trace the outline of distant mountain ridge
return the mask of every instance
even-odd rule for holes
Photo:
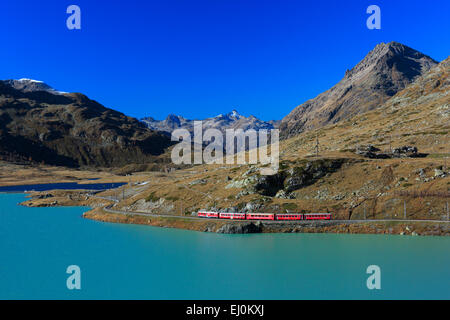
[[[203,130],[212,129],[217,129],[223,132],[227,129],[242,129],[245,131],[250,129],[259,130],[265,129],[270,130],[278,127],[280,121],[264,121],[259,119],[252,115],[248,117],[246,117],[240,114],[235,110],[228,113],[219,115],[201,120],[203,125]],[[178,115],[171,114],[164,120],[156,120],[151,117],[146,117],[141,119],[150,129],[164,132],[169,134],[176,129],[182,128],[187,130],[193,134],[194,120],[190,120]]]
[[[292,137],[304,131],[317,128],[346,119],[379,107],[390,98],[403,89],[421,75],[425,73],[438,63],[428,56],[402,44],[395,42],[378,44],[366,57],[353,68],[346,71],[344,78],[337,84],[330,89],[322,93],[315,98],[307,101],[290,112],[282,121],[280,125],[280,135],[284,138]]]

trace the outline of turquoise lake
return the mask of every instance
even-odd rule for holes
[[[450,237],[411,237],[378,235],[280,234],[227,235],[143,226],[112,224],[88,220],[81,217],[86,208],[27,208],[16,205],[25,198],[25,194],[0,194],[0,299],[450,299]],[[81,290],[68,290],[66,268],[70,265],[78,265],[81,269]],[[378,265],[381,269],[381,290],[368,290],[366,269],[370,265]]]

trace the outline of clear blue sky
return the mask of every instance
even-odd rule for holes
[[[11,1],[0,2],[1,62],[0,79],[31,78],[41,80],[61,91],[81,92],[105,105],[135,117],[150,116],[161,119],[171,112],[190,118],[203,118],[236,109],[245,115],[253,114],[265,120],[280,119],[298,105],[332,86],[344,76],[345,71],[361,60],[377,43],[395,41],[408,45],[440,61],[450,55],[450,0],[417,1],[413,0],[304,1],[194,0],[175,1],[171,0],[147,1],[127,0]],[[82,13],[82,30],[72,32],[66,28],[66,8],[72,4],[80,5]],[[366,26],[366,8],[373,3],[381,7],[382,30],[368,30]]]

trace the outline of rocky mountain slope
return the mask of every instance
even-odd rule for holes
[[[203,123],[203,130],[211,129],[217,129],[225,133],[225,129],[240,129],[247,130],[252,129],[256,130],[265,129],[269,130],[275,128],[279,125],[279,121],[263,121],[253,116],[246,117],[241,115],[234,109],[231,113],[223,114],[201,120]],[[180,128],[186,129],[193,134],[194,120],[185,119],[184,117],[171,114],[164,120],[156,120],[151,117],[142,118],[142,120],[150,129],[165,132],[169,134],[174,130]]]
[[[285,144],[287,154],[292,158],[315,154],[316,138],[319,138],[320,150],[326,152],[341,152],[358,149],[360,145],[371,145],[385,153],[405,145],[417,148],[420,153],[432,154],[450,154],[450,57],[443,61],[418,78],[411,84],[376,109],[340,122],[306,132],[287,140]]]
[[[297,107],[283,119],[280,125],[281,137],[288,138],[305,131],[341,121],[377,108],[420,76],[438,63],[433,59],[411,48],[396,42],[378,44],[366,57],[351,70],[347,70],[343,79],[333,87],[315,98]]]
[[[138,120],[127,116],[119,112],[109,109],[79,93],[72,93],[68,94],[57,92],[43,82],[23,79],[0,81],[0,159],[8,161],[18,161],[35,162],[73,167],[80,166],[99,166],[103,167],[120,166],[131,163],[143,163],[151,160],[157,155],[161,154],[171,144],[170,140],[163,134],[150,130]]]

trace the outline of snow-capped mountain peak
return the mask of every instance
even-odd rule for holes
[[[241,119],[243,116],[238,113],[234,108],[232,111],[232,113],[231,111],[228,115],[230,118]]]
[[[43,81],[36,80],[27,78],[23,78],[16,81],[22,82],[26,82],[39,83],[43,83]]]
[[[14,80],[16,79],[5,80],[2,82],[12,87],[17,90],[23,91],[24,92],[28,92],[45,91],[56,95],[65,94],[66,92],[57,91],[42,81],[28,78],[20,78],[22,79]]]

